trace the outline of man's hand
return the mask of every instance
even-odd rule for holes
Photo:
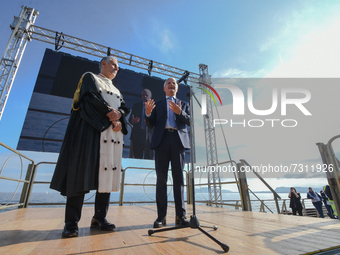
[[[149,99],[146,103],[145,101],[145,113],[148,115],[150,115],[152,111],[155,107],[155,103],[153,99]]]
[[[108,116],[110,121],[113,122],[111,121],[119,120],[122,115],[121,112],[113,108],[111,108],[112,110],[106,115]]]
[[[169,101],[169,109],[170,109],[175,113],[178,115],[179,115],[182,109],[181,106],[181,102],[180,100],[178,105],[174,102],[170,100]]]
[[[131,122],[133,124],[135,124],[139,122],[140,120],[140,118],[136,117],[135,118],[133,114],[132,113]]]
[[[122,129],[122,125],[120,121],[119,120],[113,121],[112,120],[113,129],[112,127],[113,131],[117,132],[121,130]]]

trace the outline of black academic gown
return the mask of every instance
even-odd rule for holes
[[[53,177],[51,183],[50,188],[59,191],[63,196],[71,197],[86,193],[92,190],[97,190],[98,186],[99,153],[100,149],[100,136],[101,132],[111,127],[111,123],[106,115],[110,111],[109,106],[102,98],[95,84],[95,80],[92,73],[85,73],[81,87],[79,103],[74,108],[80,107],[78,111],[72,110],[70,118],[65,135]],[[122,130],[123,134],[127,134],[126,123],[125,118],[130,110],[125,106],[125,102],[121,98],[121,105],[119,108],[122,114],[120,120],[122,124]]]

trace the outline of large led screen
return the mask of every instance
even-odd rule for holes
[[[94,73],[98,73],[99,62],[86,59],[74,56],[64,53],[46,49],[28,109],[18,144],[17,150],[48,152],[52,152],[59,153],[69,119],[71,109],[72,99],[79,80],[83,73],[90,71]],[[129,135],[124,136],[124,144],[123,157],[130,158],[153,159],[153,151],[150,151],[148,143],[152,135],[152,130],[148,130],[142,123],[142,95],[147,94],[156,101],[162,99],[165,95],[163,89],[164,80],[160,78],[141,73],[139,73],[126,69],[120,68],[116,77],[113,81],[114,85],[119,89],[122,94],[127,106],[132,110],[127,118]],[[185,85],[180,85],[177,97],[188,102],[189,89]]]

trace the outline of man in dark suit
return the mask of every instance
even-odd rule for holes
[[[186,218],[186,213],[184,201],[184,181],[183,172],[185,161],[185,150],[190,148],[189,134],[186,127],[190,125],[190,113],[189,104],[176,98],[176,94],[178,90],[178,84],[174,78],[168,78],[164,84],[164,91],[167,97],[157,102],[151,99],[145,103],[146,123],[150,128],[153,128],[153,135],[151,141],[150,148],[155,150],[155,165],[157,177],[156,188],[156,199],[158,216],[153,226],[155,229],[166,225],[167,203],[167,178],[169,163],[171,161],[171,166],[173,181],[173,187],[175,204],[176,218],[176,226],[187,225],[190,223]]]
[[[142,97],[142,101],[138,102],[133,105],[131,114],[129,118],[129,122],[133,125],[130,138],[131,141],[130,146],[130,158],[149,159],[153,159],[153,152],[150,148],[150,141],[152,134],[152,130],[146,126],[145,117],[145,108],[144,104],[152,97],[152,92],[148,89],[143,89],[142,94],[141,92]]]

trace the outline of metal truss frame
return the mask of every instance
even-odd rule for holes
[[[17,72],[19,66],[28,41],[31,40],[31,25],[34,24],[36,18],[39,13],[35,9],[23,6],[19,17],[14,17],[14,23],[10,26],[13,31],[0,62],[0,121],[3,114],[7,101],[10,92]]]
[[[207,109],[207,113],[203,116],[204,122],[205,140],[206,144],[206,148],[207,166],[214,166],[218,164],[218,159],[216,142],[215,131],[213,124],[213,115],[212,100],[210,96],[206,97]],[[212,202],[218,202],[218,201],[222,202],[222,194],[220,176],[219,172],[208,172],[208,182],[209,200]],[[199,68],[201,80],[201,83],[211,85],[211,78],[208,70],[208,66],[200,63]],[[207,94],[203,89],[201,94]],[[199,86],[203,88],[203,84]]]
[[[111,55],[117,58],[120,64],[121,63],[149,71],[149,76],[153,72],[167,76],[173,77],[178,79],[184,75],[188,71],[181,69],[148,59],[128,53],[102,45],[68,35],[37,26],[32,26],[32,39],[48,43],[55,45],[55,50],[59,50],[61,47],[66,48],[102,58],[106,56]],[[188,77],[188,81],[191,82],[198,83],[200,78],[199,74],[193,73],[191,71]]]

